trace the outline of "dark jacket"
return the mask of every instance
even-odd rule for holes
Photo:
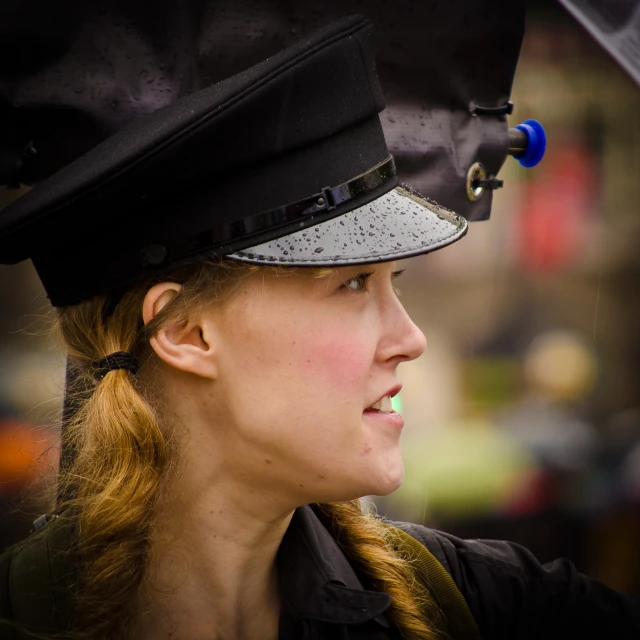
[[[593,640],[597,639],[640,640],[640,599],[618,593],[579,573],[570,562],[562,560],[543,566],[524,548],[508,542],[475,540],[467,541],[416,524],[394,523],[427,547],[448,571],[465,597],[478,624],[484,640]],[[385,614],[391,601],[388,595],[367,589],[366,579],[356,573],[333,538],[309,506],[297,510],[285,535],[278,554],[282,607],[278,640],[399,640],[400,636]],[[24,553],[25,545],[0,556],[0,611],[5,616],[12,616],[9,588],[11,583],[17,584],[11,571],[21,564],[17,554]],[[50,561],[49,566],[40,569],[43,582],[51,578],[60,585]],[[35,533],[34,540],[40,545],[47,537]]]

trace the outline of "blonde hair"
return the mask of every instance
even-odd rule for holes
[[[117,351],[136,352],[143,360],[149,352],[148,340],[165,323],[185,321],[196,305],[220,304],[236,290],[246,276],[260,269],[224,261],[216,263],[202,263],[173,274],[170,279],[184,284],[181,291],[147,327],[142,322],[141,305],[151,283],[137,285],[124,294],[113,310],[105,295],[59,311],[59,329],[80,381],[75,400],[76,409],[66,425],[65,446],[75,453],[71,464],[59,473],[60,492],[68,497],[58,507],[72,513],[77,526],[78,551],[81,561],[76,593],[73,638],[123,639],[130,635],[137,612],[132,604],[144,578],[150,549],[150,528],[155,509],[166,488],[178,452],[175,437],[161,418],[161,400],[136,376],[125,370],[112,371],[97,383],[93,378],[91,363]],[[393,597],[389,617],[407,640],[433,640],[438,635],[424,615],[430,601],[427,591],[416,579],[409,563],[394,552],[393,544],[377,517],[363,513],[357,500],[349,503],[312,505],[315,511],[329,528],[356,569],[376,588]]]

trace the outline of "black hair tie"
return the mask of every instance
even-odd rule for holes
[[[92,363],[92,369],[97,380],[102,380],[107,373],[114,370],[123,369],[127,370],[134,374],[138,372],[138,362],[136,358],[132,353],[119,351],[110,354],[99,360]]]

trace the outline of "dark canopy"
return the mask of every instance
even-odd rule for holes
[[[473,203],[466,194],[466,175],[472,163],[481,162],[489,175],[497,174],[508,152],[508,127],[505,115],[524,27],[524,0],[494,0],[490,4],[465,0],[266,0],[158,0],[151,5],[143,0],[32,0],[1,0],[0,11],[0,183],[37,183],[133,120],[187,94],[228,77],[264,59],[327,22],[351,13],[367,14],[376,25],[379,71],[388,106],[382,122],[390,149],[396,159],[401,179],[471,220],[487,219],[490,213],[491,191]],[[425,109],[426,97],[442,109]]]

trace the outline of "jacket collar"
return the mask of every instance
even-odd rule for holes
[[[297,509],[285,534],[278,553],[279,574],[281,594],[288,605],[298,617],[338,624],[356,624],[374,619],[387,629],[390,625],[382,614],[390,606],[391,598],[387,594],[365,589],[338,545],[310,507],[306,505]]]

